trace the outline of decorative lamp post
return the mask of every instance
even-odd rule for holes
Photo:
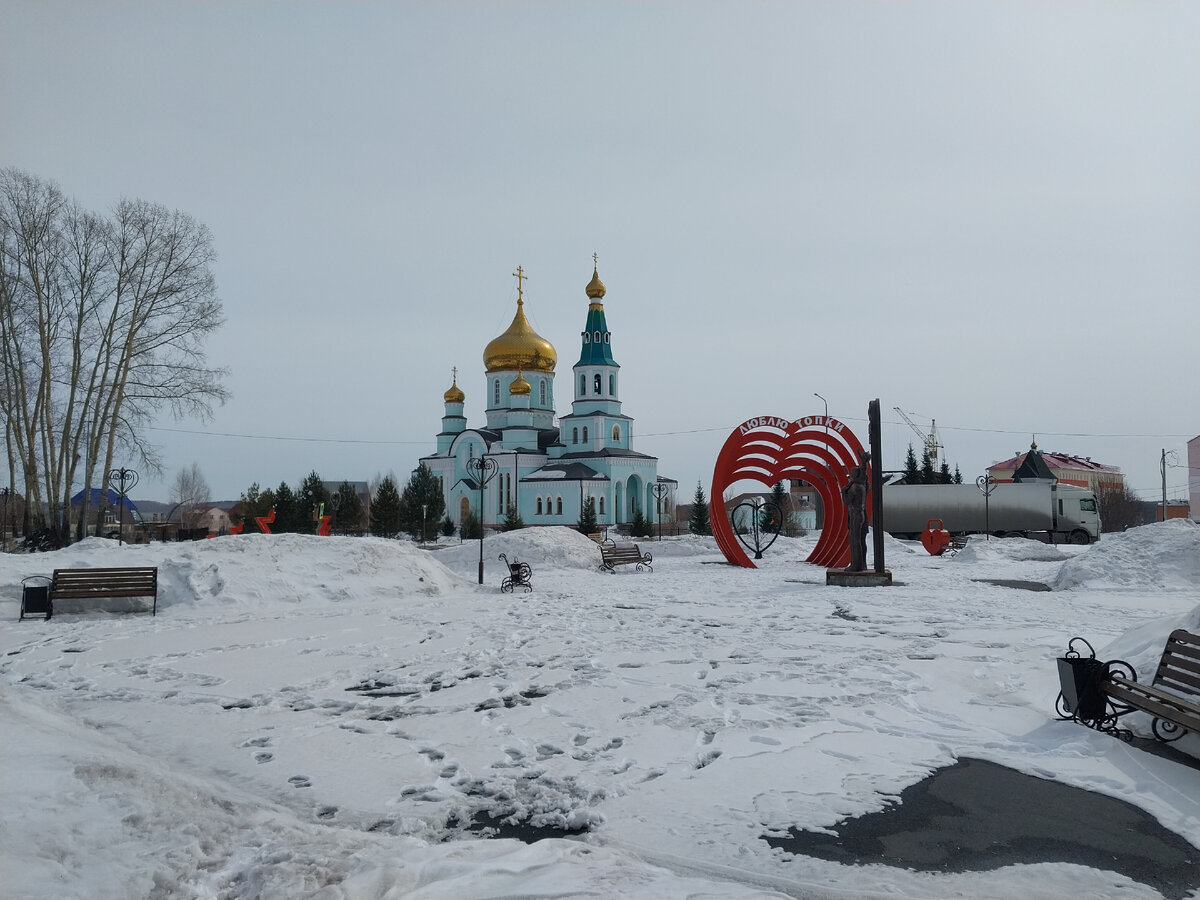
[[[109,485],[118,492],[120,498],[119,527],[118,531],[119,545],[123,545],[123,523],[127,493],[138,483],[139,477],[134,470],[123,468],[112,470],[109,474]]]
[[[990,540],[990,505],[989,501],[991,493],[995,490],[996,483],[990,474],[985,474],[976,479],[977,486],[984,495],[985,501],[985,539]]]
[[[658,481],[651,488],[652,493],[656,497],[656,501],[658,524],[658,540],[661,541],[661,521],[663,502],[664,498],[669,496],[669,486],[666,482]]]
[[[497,461],[493,458],[484,456],[476,457],[472,455],[468,460],[466,466],[468,472],[473,473],[478,482],[480,498],[479,509],[479,525],[480,529],[479,544],[478,583],[483,585],[483,574],[484,570],[483,555],[484,521],[484,493],[486,485],[496,476],[498,468]]]

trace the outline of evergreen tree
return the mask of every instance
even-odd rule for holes
[[[795,527],[791,517],[791,497],[781,480],[773,486],[771,500],[778,507],[781,517],[781,532],[787,536],[794,536]]]
[[[938,483],[943,484],[952,484],[952,478],[948,462],[943,461],[938,474]]]
[[[596,513],[596,502],[594,497],[588,497],[584,503],[577,525],[580,534],[589,535],[597,533],[598,529],[598,525]]]
[[[922,484],[919,464],[912,444],[910,442],[905,461],[903,483],[909,485]]]
[[[963,484],[963,478],[960,470],[957,464],[956,464],[953,477],[953,484]]]
[[[422,462],[413,472],[400,498],[400,521],[402,529],[414,537],[421,534],[422,528],[439,521],[446,511],[441,480]]]
[[[297,531],[312,533],[316,533],[320,511],[324,507],[324,514],[332,514],[331,496],[324,486],[320,476],[313,470],[304,478],[296,495],[297,508],[304,524],[297,527]]]
[[[475,514],[473,510],[469,510],[464,516],[460,528],[460,535],[465,540],[478,540],[482,535],[482,525],[479,519]]]
[[[644,537],[648,538],[653,536],[653,525],[651,521],[640,508],[635,510],[630,529],[632,537]]]
[[[501,523],[501,530],[505,532],[517,530],[526,527],[524,522],[516,508],[510,504],[507,507],[504,519]]]
[[[692,534],[707,535],[711,534],[711,527],[709,507],[701,484],[698,480],[696,491],[693,498],[692,511],[689,520],[689,530]]]
[[[365,515],[362,503],[356,491],[347,481],[343,481],[332,501],[334,518],[332,523],[337,532],[343,534],[361,535],[364,531],[365,521]]]
[[[284,480],[275,491],[275,519],[271,526],[272,533],[295,533],[300,531],[306,523],[304,515],[300,512],[295,493]]]
[[[238,506],[240,517],[239,521],[243,523],[243,533],[257,533],[256,518],[266,516],[275,504],[275,493],[269,489],[262,490],[257,482],[253,482],[249,488],[240,495]]]
[[[454,535],[456,528],[453,521],[448,514],[447,514],[440,524],[440,531],[443,536],[447,537],[451,537]]]
[[[933,467],[932,460],[927,449],[922,454],[919,483],[927,485],[937,483],[938,479]]]
[[[393,536],[401,529],[401,518],[400,514],[401,504],[400,496],[394,480],[390,474],[381,480],[376,489],[370,508],[371,532],[378,536]]]

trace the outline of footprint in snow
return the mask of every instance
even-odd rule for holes
[[[256,763],[262,764],[270,762],[274,759],[273,753],[265,751],[259,751],[254,754],[253,757]]]
[[[293,776],[287,780],[293,787],[300,788],[308,788],[312,786],[311,780],[307,777],[297,775],[299,776]]]

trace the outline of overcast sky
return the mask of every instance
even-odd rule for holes
[[[970,479],[1030,444],[1119,466],[1144,498],[1160,495],[1160,450],[1176,452],[1166,475],[1171,496],[1186,496],[1186,440],[1200,431],[1200,3],[834,2],[687,3],[73,2],[0,0],[0,163],[47,178],[96,211],[131,196],[187,211],[214,231],[226,324],[209,344],[211,363],[229,367],[232,398],[210,422],[162,420],[154,433],[167,469],[160,481],[147,476],[135,496],[165,500],[176,471],[197,461],[217,499],[234,499],[252,482],[295,485],[312,469],[328,480],[367,480],[391,470],[404,482],[420,456],[432,452],[454,366],[471,426],[483,425],[483,347],[512,321],[518,264],[527,270],[526,310],[535,328],[558,348],[558,412],[567,412],[595,251],[608,292],[605,305],[636,449],[656,455],[689,500],[698,478],[708,489],[717,452],[732,428],[753,415],[801,416],[825,411],[848,421],[866,443],[866,406],[877,397],[884,411],[884,466],[900,468],[914,433],[892,409],[899,406],[923,429],[935,418],[949,463]]]

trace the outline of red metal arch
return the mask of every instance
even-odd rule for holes
[[[825,526],[807,562],[828,567],[843,567],[849,564],[849,537],[843,522],[846,517],[840,489],[849,482],[849,470],[859,463],[865,451],[857,438],[840,420],[813,415],[793,421],[766,416],[746,420],[731,433],[718,456],[710,493],[710,520],[716,541],[729,563],[750,568],[756,567],[735,536],[723,503],[724,492],[733,483],[744,480],[754,481],[769,487],[786,478],[810,484],[821,497],[825,511]]]

